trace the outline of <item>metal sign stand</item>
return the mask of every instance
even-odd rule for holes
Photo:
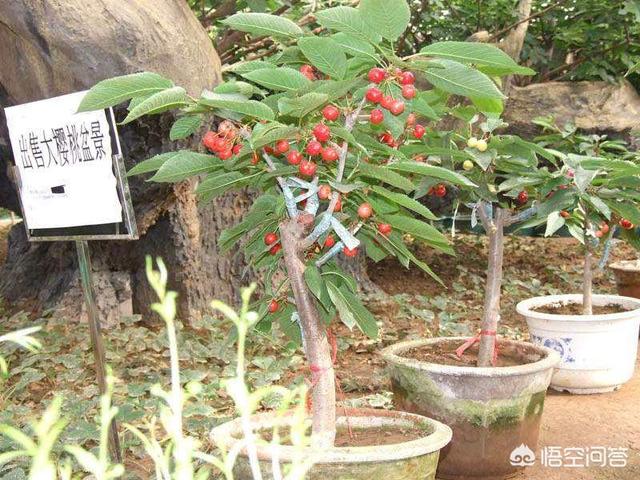
[[[105,352],[101,334],[99,315],[97,307],[95,303],[95,294],[93,286],[91,262],[88,242],[85,240],[75,240],[77,252],[79,271],[87,309],[91,342],[94,355],[94,360],[97,380],[100,392],[103,396],[106,392],[106,363]],[[121,449],[118,434],[117,422],[114,417],[111,423],[108,436],[109,448],[112,459],[118,463],[122,463]]]

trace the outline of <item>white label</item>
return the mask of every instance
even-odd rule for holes
[[[86,91],[7,108],[5,110],[14,159],[19,172],[21,184],[20,192],[25,218],[29,229],[61,228],[122,222],[122,210],[117,191],[117,184],[112,165],[111,135],[105,110],[75,113]]]

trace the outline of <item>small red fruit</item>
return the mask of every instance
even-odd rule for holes
[[[385,236],[389,235],[391,233],[392,229],[391,225],[386,223],[382,223],[378,225],[378,232]]]
[[[336,107],[332,105],[326,105],[322,111],[322,113],[324,118],[329,121],[333,121],[337,120],[340,114],[340,110]]]
[[[212,151],[213,151],[213,144],[217,136],[216,132],[212,131],[207,131],[209,132],[206,132],[202,139],[202,144],[208,149]]]
[[[373,67],[368,73],[368,77],[369,81],[370,81],[377,84],[381,83],[386,77],[386,73],[384,69],[377,67]]]
[[[358,252],[358,248],[350,249],[345,246],[344,248],[343,246],[343,253],[348,257],[353,257],[357,256]]]
[[[520,205],[523,205],[527,203],[529,198],[528,192],[524,190],[518,193],[517,200]]]
[[[215,152],[220,152],[227,149],[228,145],[226,139],[222,137],[218,137],[213,140],[212,145],[212,150]]]
[[[383,122],[384,118],[384,113],[379,109],[375,109],[371,111],[370,116],[370,121],[372,124],[377,125]]]
[[[610,231],[610,227],[609,226],[606,222],[602,222],[600,225],[600,230],[605,234],[606,234]]]
[[[314,156],[319,155],[322,151],[322,146],[318,141],[314,140],[312,140],[307,144],[306,149],[306,153],[312,156]]]
[[[595,232],[595,236],[598,238],[602,238],[604,236],[604,232],[602,230],[598,230]]]
[[[342,205],[341,196],[338,196],[338,199],[335,205],[334,210],[335,211],[341,211],[342,209]]]
[[[395,140],[390,132],[385,132],[380,136],[380,140],[384,143],[390,146],[392,146],[395,144]]]
[[[241,151],[242,147],[242,145],[241,144],[237,144],[233,147],[232,151],[234,155],[236,155]]]
[[[275,152],[275,151],[272,147],[268,146],[265,146],[264,148],[264,152],[270,155],[274,154]]]
[[[282,248],[280,243],[278,243],[274,245],[269,249],[269,253],[272,255],[276,255],[280,250]]]
[[[405,104],[402,100],[398,100],[393,103],[393,104],[390,109],[391,113],[395,116],[397,116],[403,113],[405,109]]]
[[[275,148],[278,153],[283,154],[289,151],[290,146],[288,141],[286,140],[279,140],[276,144]]]
[[[324,247],[328,248],[332,248],[334,246],[336,242],[334,237],[332,236],[334,235],[329,234],[326,238],[324,243]]]
[[[620,220],[619,225],[624,229],[630,230],[630,229],[634,228],[634,226],[632,222],[627,219],[624,219],[624,218]]]
[[[268,307],[268,311],[271,313],[275,313],[279,308],[279,305],[277,301],[274,299],[269,303]]]
[[[291,150],[287,156],[287,160],[290,165],[297,165],[301,162],[303,157],[301,153],[297,150]]]
[[[333,148],[332,147],[328,147],[323,149],[322,154],[322,160],[328,163],[336,161],[338,159],[338,155],[337,151]]]
[[[384,109],[390,110],[393,106],[395,102],[395,99],[390,95],[386,95],[381,99],[380,104]]]
[[[418,124],[414,127],[413,134],[416,139],[420,139],[421,138],[425,135],[426,131],[426,128],[423,126]]]
[[[357,211],[358,215],[360,218],[365,220],[369,218],[370,218],[373,213],[373,211],[372,207],[369,203],[365,202],[360,205]]]
[[[404,85],[402,88],[402,96],[407,99],[412,99],[415,97],[417,92],[415,87],[412,85]]]
[[[411,72],[407,71],[402,73],[400,76],[399,83],[402,85],[413,85],[415,82],[415,75]]]
[[[272,245],[278,241],[278,238],[275,232],[268,232],[264,237],[264,242],[266,246]]]
[[[319,187],[318,192],[318,197],[322,200],[327,200],[331,195],[331,189],[329,185],[324,184]]]
[[[302,65],[299,70],[306,77],[310,80],[316,80],[315,72],[314,68],[310,65]]]
[[[320,123],[313,128],[313,134],[316,139],[320,142],[325,142],[329,140],[331,136],[331,132],[329,127],[324,124]]]
[[[567,211],[564,210],[560,212],[560,216],[564,218],[565,218],[565,219],[570,217],[570,213]]]
[[[433,188],[433,194],[437,197],[443,197],[446,195],[447,191],[446,186],[443,184],[439,184],[434,187]]]
[[[410,113],[407,117],[406,121],[406,125],[410,127],[416,124],[416,116],[414,113]]]
[[[305,160],[300,163],[299,167],[299,171],[301,175],[310,177],[316,174],[317,165],[314,162]]]
[[[370,102],[378,104],[382,99],[383,97],[383,92],[379,89],[375,87],[372,87],[367,90],[366,95],[366,99]]]
[[[232,157],[233,156],[233,152],[231,148],[220,151],[220,152],[217,153],[217,156],[222,160],[226,160]]]

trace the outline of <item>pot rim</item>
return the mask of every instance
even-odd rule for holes
[[[543,355],[541,359],[535,362],[522,365],[499,367],[473,367],[438,364],[400,356],[400,354],[414,348],[446,341],[456,341],[465,342],[470,337],[433,337],[435,338],[406,341],[391,345],[382,350],[381,354],[387,363],[401,365],[415,369],[453,376],[488,377],[506,377],[532,374],[553,368],[560,363],[560,355],[553,349],[527,342],[503,339],[498,339],[498,344],[507,344],[517,346],[524,346]]]
[[[578,303],[582,302],[583,294],[565,294],[563,295],[553,295],[533,297],[522,301],[517,304],[516,309],[519,314],[525,317],[537,320],[557,321],[568,322],[590,322],[613,321],[627,320],[640,317],[640,299],[625,296],[610,294],[594,294],[593,299],[594,305],[605,305],[617,302],[623,305],[633,307],[629,310],[615,313],[584,315],[585,314],[575,315],[544,313],[533,310],[533,308],[544,306],[553,303],[561,302],[566,303]]]
[[[374,426],[384,425],[417,424],[431,428],[432,432],[425,436],[411,441],[387,445],[356,447],[334,447],[324,450],[312,446],[302,447],[262,444],[256,445],[258,458],[264,461],[271,461],[276,452],[280,461],[291,461],[302,453],[303,458],[313,458],[313,464],[350,463],[360,463],[402,460],[421,456],[439,451],[451,441],[452,431],[449,426],[430,418],[407,412],[360,408],[362,409],[346,409],[347,417],[344,416],[345,410],[341,409],[342,413],[337,420],[338,425],[347,425],[346,418],[352,427],[372,419],[377,421]],[[210,438],[214,445],[228,449],[241,440],[236,436],[242,434],[241,418],[237,418],[212,429]],[[252,415],[254,430],[258,427],[270,428],[275,425],[286,426],[292,417],[288,414],[277,418],[272,411]]]
[[[640,259],[638,260],[626,260],[618,261],[609,265],[610,269],[618,271],[633,272],[640,272]]]

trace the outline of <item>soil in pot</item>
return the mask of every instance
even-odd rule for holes
[[[576,303],[560,303],[556,304],[551,304],[534,308],[533,311],[540,313],[560,315],[584,315],[584,310],[582,304]],[[592,308],[594,315],[614,314],[629,311],[620,304],[611,304],[599,306],[595,305]]]

